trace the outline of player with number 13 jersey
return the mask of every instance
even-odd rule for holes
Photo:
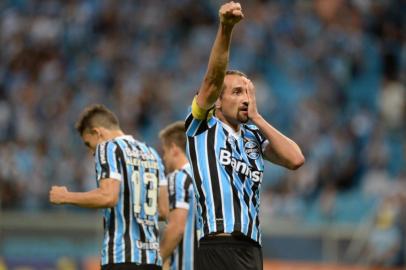
[[[160,259],[158,252],[159,248],[158,232],[157,199],[158,185],[166,183],[162,162],[154,149],[141,142],[136,140],[131,136],[122,136],[98,145],[95,156],[97,179],[110,178],[120,180],[122,192],[116,207],[104,209],[105,235],[102,252],[102,264],[109,262],[119,263],[124,262],[135,262],[141,264],[156,264]]]
[[[50,193],[50,202],[57,204],[70,204],[82,207],[103,209],[104,215],[104,238],[101,255],[101,270],[156,270],[161,269],[162,261],[159,251],[158,226],[158,209],[161,216],[166,212],[167,204],[167,197],[164,192],[166,183],[163,163],[154,149],[126,134],[121,130],[118,120],[114,113],[102,105],[96,104],[85,108],[76,124],[76,128],[85,144],[94,156],[96,168],[97,188],[86,192],[73,192],[62,186],[52,186]]]

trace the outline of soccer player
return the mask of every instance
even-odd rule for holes
[[[163,160],[168,171],[173,172],[168,175],[169,201],[170,210],[166,229],[163,234],[160,245],[161,255],[164,261],[172,254],[170,266],[170,270],[193,270],[195,246],[197,244],[196,229],[196,210],[193,186],[191,175],[192,175],[191,169],[185,153],[186,147],[185,124],[183,121],[178,121],[164,128],[159,134],[163,151]]]
[[[77,123],[76,128],[85,144],[95,157],[96,168],[97,188],[87,192],[69,192],[65,186],[53,186],[50,191],[50,201],[55,204],[71,204],[83,207],[104,209],[104,238],[101,259],[102,270],[126,270],[139,269],[144,270],[161,269],[162,262],[159,252],[157,201],[158,197],[158,186],[165,183],[164,168],[161,160],[156,151],[144,143],[136,140],[132,136],[124,134],[115,115],[103,105],[91,105],[83,111]],[[159,200],[159,204],[166,202]]]
[[[297,144],[282,134],[263,118],[256,108],[255,87],[246,75],[238,71],[227,71],[230,44],[233,28],[244,16],[239,3],[230,2],[221,6],[219,13],[220,21],[217,34],[212,48],[205,77],[192,103],[191,110],[186,119],[187,152],[192,168],[199,218],[202,225],[201,237],[196,256],[196,269],[219,269],[246,270],[263,268],[261,245],[261,236],[259,220],[260,187],[263,176],[264,159],[290,169],[298,169],[304,162],[304,158]],[[252,125],[246,124],[250,120]]]

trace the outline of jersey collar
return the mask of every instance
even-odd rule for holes
[[[220,121],[224,129],[232,136],[236,139],[239,139],[237,138],[241,137],[241,125],[239,125],[239,127],[238,131],[234,131],[231,127],[224,123]]]
[[[184,164],[181,169],[188,169],[186,168],[190,167],[190,163],[188,162]]]
[[[133,140],[133,136],[129,135],[121,135],[123,136],[119,136],[113,139],[126,139]]]

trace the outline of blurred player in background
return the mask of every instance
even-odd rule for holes
[[[50,191],[50,201],[55,204],[70,204],[90,208],[104,208],[104,237],[101,260],[102,270],[161,269],[162,261],[159,252],[158,225],[158,186],[166,184],[163,164],[156,151],[142,142],[135,140],[132,136],[124,134],[115,115],[103,105],[91,105],[83,111],[77,123],[76,128],[85,144],[95,157],[96,166],[97,188],[88,192],[69,192],[65,186],[53,186]],[[160,195],[161,210],[165,208],[165,196]]]
[[[163,160],[168,171],[171,172],[168,176],[169,200],[170,211],[168,217],[168,223],[166,229],[162,235],[160,247],[161,255],[164,261],[170,257],[171,260],[170,265],[170,270],[192,270],[194,263],[194,254],[197,243],[196,230],[196,214],[195,197],[193,188],[192,175],[191,169],[185,151],[186,147],[185,124],[182,120],[165,127],[160,133],[160,138],[163,149]]]
[[[230,2],[221,6],[219,11],[220,23],[211,53],[206,74],[198,92],[192,103],[191,111],[187,117],[185,126],[188,139],[188,156],[192,167],[199,217],[202,222],[202,235],[196,257],[196,270],[205,269],[210,270],[219,269],[246,270],[263,268],[259,219],[260,187],[263,175],[264,159],[290,169],[298,169],[304,162],[304,158],[297,144],[279,132],[262,117],[257,110],[254,85],[243,72],[235,71],[226,72],[229,58],[229,48],[233,28],[244,16],[239,3]],[[250,120],[254,125],[245,124]]]

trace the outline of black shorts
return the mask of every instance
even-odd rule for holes
[[[195,260],[195,270],[213,270],[217,269],[226,270],[263,270],[263,262],[262,251],[260,245],[252,240],[244,237],[226,236],[212,236],[210,237],[205,237],[200,240]]]
[[[138,265],[134,263],[120,263],[116,264],[111,264],[103,265],[101,268],[101,270],[161,270],[162,268],[163,267],[153,264],[148,264]]]

